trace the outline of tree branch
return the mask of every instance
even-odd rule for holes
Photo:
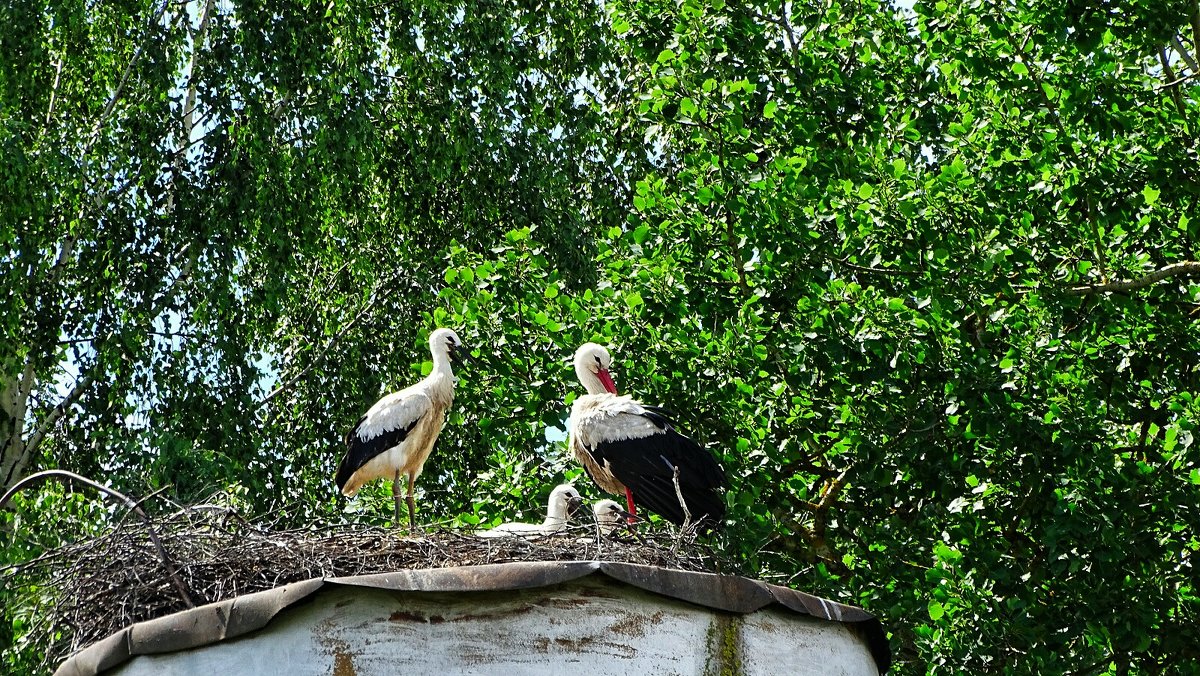
[[[64,60],[60,57],[57,62],[55,78],[51,88],[50,96],[45,118],[45,125],[48,127],[52,118],[59,88]]]
[[[1049,112],[1063,142],[1074,157],[1077,169],[1083,172],[1083,167],[1089,166],[1074,145],[1068,142],[1070,138],[1062,118],[1059,107],[1046,91],[1046,87],[1035,62],[1024,49],[1032,36],[1032,29],[1025,36],[1020,45],[1016,45],[1016,52],[1036,87]],[[1091,227],[1093,238],[1093,251],[1102,280],[1107,282],[1108,276],[1106,259],[1101,243],[1099,228],[1095,218],[1091,194],[1084,192],[1083,197],[1088,223]]]
[[[175,173],[172,178],[170,191],[166,208],[168,213],[173,213],[177,188],[174,180],[186,170],[186,149],[190,148],[196,122],[194,118],[196,91],[195,77],[200,58],[200,52],[207,38],[207,31],[214,0],[207,0],[201,10],[198,27],[193,35],[191,59],[189,66],[187,90],[183,106],[184,116],[182,122],[182,140],[180,145],[184,152],[177,153],[174,159]]]
[[[1073,287],[1065,291],[1065,295],[1072,296],[1081,296],[1099,293],[1107,293],[1127,291],[1140,289],[1170,277],[1200,275],[1200,261],[1185,261],[1178,263],[1172,264],[1134,280],[1113,282],[1092,286],[1081,286]]]
[[[1168,81],[1179,81],[1175,73],[1170,64],[1165,48],[1161,48],[1159,54],[1160,62],[1162,66],[1164,75]],[[1187,123],[1185,106],[1178,88],[1174,87],[1169,87],[1168,91],[1180,115],[1184,122],[1185,128]]]
[[[103,110],[94,123],[91,136],[84,151],[85,157],[90,151],[92,146],[97,140],[104,123],[110,115],[121,95],[132,73],[134,67],[140,59],[152,26],[158,22],[170,4],[170,1],[164,1],[149,23],[146,34],[136,48]]]
[[[178,575],[157,533],[152,521],[138,503],[116,490],[69,471],[61,470],[47,470],[26,477],[17,483],[0,498],[0,509],[4,508],[15,494],[25,489],[45,482],[52,479],[75,481],[93,488],[104,494],[118,499],[130,510],[137,514],[145,524],[151,539],[156,548],[163,566],[187,607],[194,609],[195,605],[186,587]]]
[[[1178,35],[1172,35],[1172,44],[1175,50],[1181,57],[1192,71],[1193,72],[1200,70],[1195,59],[1183,44]]]
[[[1192,73],[1155,86],[1154,91],[1162,91],[1162,90],[1176,87],[1181,84],[1185,83],[1197,77],[1200,73]]]
[[[330,349],[356,324],[373,309],[377,301],[387,297],[387,289],[394,286],[398,278],[393,278],[387,282],[380,284],[363,305],[352,319],[327,341],[315,358],[310,361],[305,367],[281,383],[258,403],[256,410],[260,410],[274,398],[289,388],[321,362]]]
[[[914,277],[918,277],[922,274],[917,271],[883,268],[876,268],[857,265],[848,262],[848,258],[834,259],[838,264],[855,271],[859,272],[884,275]]]
[[[27,442],[24,450],[26,456],[30,456],[43,440],[46,435],[54,426],[69,407],[79,400],[95,379],[93,374],[89,373],[78,378],[71,390],[50,412],[46,417],[39,422]]]
[[[1193,42],[1193,49],[1200,50],[1200,0],[1193,0],[1192,5],[1192,11],[1189,18]],[[1193,75],[1197,74],[1194,71]]]

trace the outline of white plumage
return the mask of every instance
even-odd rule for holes
[[[620,524],[623,516],[623,512],[619,503],[610,499],[604,499],[597,502],[593,505],[593,514],[599,529],[601,535],[610,535]]]
[[[582,502],[582,498],[576,489],[567,483],[554,488],[549,497],[546,517],[542,524],[516,523],[504,523],[492,529],[475,533],[481,537],[489,538],[502,537],[541,537],[561,532],[567,528],[570,516]]]
[[[384,397],[374,404],[346,436],[347,450],[338,467],[336,482],[343,495],[353,496],[365,482],[383,478],[392,479],[397,522],[400,510],[400,477],[408,477],[407,505],[409,510],[410,527],[415,527],[414,482],[420,474],[442,428],[446,411],[453,401],[455,380],[452,365],[462,344],[454,330],[439,328],[430,335],[429,342],[434,368],[426,378],[414,385]]]
[[[609,374],[611,357],[606,349],[596,343],[585,343],[578,348],[574,357],[574,368],[578,379],[588,393],[577,398],[573,404],[569,425],[569,446],[576,459],[584,466],[588,474],[601,489],[612,494],[628,494],[628,489],[613,476],[609,468],[600,464],[589,450],[595,441],[596,431],[591,429],[592,425],[616,414],[617,410],[605,406],[623,400],[630,402],[632,398],[618,396],[615,384]],[[632,509],[632,496],[628,502]]]
[[[629,396],[619,396],[610,373],[611,357],[605,347],[587,342],[576,351],[574,361],[576,376],[588,392],[573,403],[569,427],[569,446],[595,483],[606,492],[625,495],[629,514],[636,515],[635,503],[645,507],[678,525],[691,521],[706,521],[707,527],[715,527],[723,518],[725,510],[719,491],[726,483],[722,469],[712,454],[678,431],[668,412],[660,408],[644,405]]]

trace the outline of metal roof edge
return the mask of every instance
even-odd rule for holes
[[[598,573],[642,590],[723,611],[746,614],[774,604],[819,619],[849,624],[864,638],[881,673],[888,671],[892,655],[881,622],[866,611],[787,588],[739,576],[678,570],[638,564],[597,561],[530,561],[441,568],[417,569],[347,577],[315,578],[194,608],[131,625],[86,647],[66,659],[55,672],[55,676],[92,676],[138,656],[197,648],[253,632],[266,626],[282,611],[310,597],[326,586],[375,588],[398,591],[443,592],[497,591],[548,586],[567,582]]]

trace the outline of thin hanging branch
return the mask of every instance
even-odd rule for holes
[[[271,401],[294,385],[299,380],[323,361],[328,352],[361,320],[376,308],[377,304],[388,297],[394,290],[401,276],[397,275],[380,283],[368,297],[354,317],[326,341],[318,353],[304,368],[282,380],[277,387],[268,394],[258,403],[256,410],[262,409]]]

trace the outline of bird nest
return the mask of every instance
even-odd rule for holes
[[[578,525],[554,536],[482,538],[465,531],[440,529],[410,536],[401,531],[358,525],[335,525],[284,530],[271,523],[249,521],[230,508],[209,505],[186,508],[143,520],[125,519],[103,535],[55,549],[31,561],[0,570],[5,585],[24,594],[26,603],[37,608],[37,620],[30,637],[45,647],[45,668],[58,663],[67,655],[130,624],[198,606],[315,577],[339,577],[411,569],[535,561],[602,560],[658,566],[691,571],[713,571],[719,567],[715,552],[692,532],[648,531],[645,527],[602,538],[593,524]]]

